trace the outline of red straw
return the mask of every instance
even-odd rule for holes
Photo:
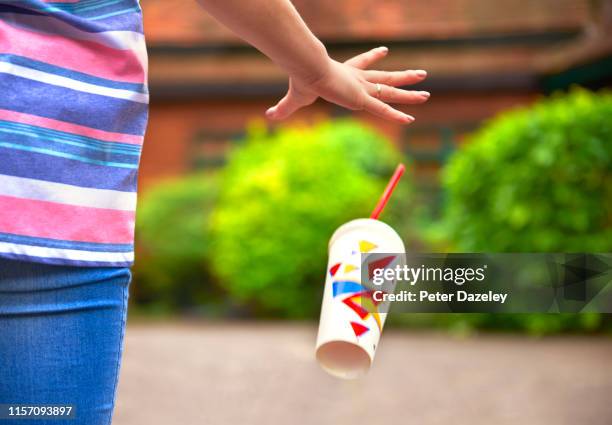
[[[396,169],[380,199],[370,217],[370,218],[374,219],[378,219],[383,210],[388,202],[393,192],[401,177],[405,170],[405,166],[403,164],[399,164]]]

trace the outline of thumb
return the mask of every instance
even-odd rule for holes
[[[297,87],[294,81],[290,80],[289,88],[287,93],[277,104],[266,111],[266,115],[269,119],[276,120],[281,120],[286,118],[298,110],[315,102],[317,98],[317,95],[301,89]]]
[[[266,115],[269,119],[276,120],[281,120],[286,118],[292,114],[296,111],[301,108],[301,105],[298,103],[290,90],[277,104],[271,107],[266,111]]]

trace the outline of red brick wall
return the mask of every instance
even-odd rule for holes
[[[461,37],[483,34],[507,34],[519,32],[545,31],[582,28],[589,19],[589,0],[368,0],[292,0],[315,33],[326,40],[351,39],[373,39],[377,40]],[[145,29],[150,42],[173,44],[199,44],[240,41],[201,10],[194,0],[142,0],[145,22]]]
[[[157,181],[166,177],[181,175],[193,170],[194,140],[200,132],[240,133],[250,120],[263,119],[263,113],[275,100],[274,99],[254,101],[217,101],[153,102],[141,166],[140,189],[145,190]],[[481,94],[434,94],[428,104],[405,109],[417,116],[417,122],[407,128],[360,113],[354,115],[375,126],[401,147],[421,152],[436,151],[440,148],[439,128],[446,127],[452,129],[456,138],[461,139],[462,128],[469,128],[506,109],[528,104],[536,98],[535,94],[514,94],[501,92]],[[329,105],[321,102],[294,116],[293,121],[312,121],[328,116],[333,111]],[[417,164],[417,172],[424,178],[435,178],[437,168],[436,164],[424,162]],[[213,155],[222,154],[231,144],[214,145],[208,152]]]

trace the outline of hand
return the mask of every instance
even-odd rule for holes
[[[277,104],[266,111],[266,115],[269,119],[281,120],[286,118],[296,111],[315,102],[320,97],[330,102],[352,110],[363,110],[386,119],[406,124],[415,121],[413,117],[394,108],[388,104],[417,104],[426,102],[430,96],[428,92],[403,90],[395,87],[418,83],[426,78],[427,72],[420,70],[412,70],[389,72],[385,71],[367,70],[369,66],[386,56],[388,52],[387,47],[380,47],[354,57],[342,63],[329,59],[327,70],[311,82],[291,75],[288,93]]]

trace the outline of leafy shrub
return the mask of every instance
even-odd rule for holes
[[[153,188],[140,200],[137,217],[137,235],[139,251],[134,269],[135,284],[133,288],[134,299],[141,304],[165,310],[172,310],[178,307],[190,307],[210,301],[212,288],[206,284],[210,279],[207,259],[210,252],[210,243],[208,219],[217,195],[217,180],[215,176],[198,174],[164,182]]]
[[[502,114],[479,130],[451,159],[444,171],[443,179],[447,200],[443,230],[452,248],[466,252],[610,252],[612,243],[612,96],[576,89],[566,95],[556,95],[531,107]],[[587,331],[610,325],[608,318],[595,314],[466,314],[462,315],[440,315],[430,322],[426,316],[422,321],[435,325],[469,328],[523,330],[536,335],[564,331]],[[413,326],[420,320],[415,316]],[[405,323],[409,318],[399,319]]]
[[[456,248],[465,251],[513,252],[609,252],[612,246],[612,96],[608,94],[596,94],[577,89],[567,95],[558,95],[542,101],[531,108],[506,113],[491,122],[475,134],[467,144],[454,155],[444,171],[444,183],[447,194],[446,222],[450,237]]]
[[[327,261],[327,243],[334,230],[345,221],[369,215],[394,168],[402,158],[381,135],[354,121],[340,120],[321,123],[313,127],[282,128],[271,134],[256,128],[252,129],[244,147],[234,152],[223,174],[219,202],[211,220],[214,251],[211,257],[214,270],[233,297],[249,302],[261,313],[298,317],[313,316],[318,311]],[[402,181],[403,192],[394,199],[394,205],[384,217],[393,221],[406,209],[408,181]]]

